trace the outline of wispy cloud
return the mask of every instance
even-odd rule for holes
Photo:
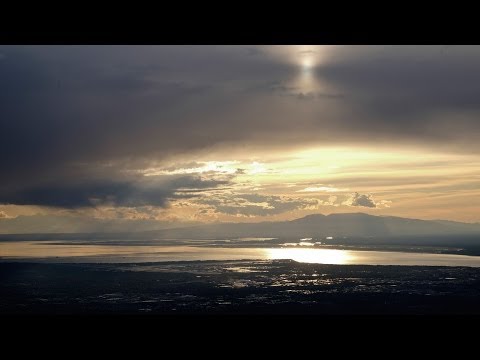
[[[211,172],[215,173],[226,174],[230,174],[241,173],[243,169],[239,169],[234,166],[240,162],[236,161],[208,161],[206,162],[191,162],[183,164],[174,165],[166,167],[156,168],[150,168],[139,170],[144,176],[172,175],[185,174],[199,174]]]
[[[342,192],[350,190],[347,188],[339,188],[327,186],[315,186],[313,187],[308,187],[301,190],[296,191],[299,192]]]
[[[279,196],[255,194],[227,194],[214,197],[202,198],[196,202],[203,205],[207,205],[215,212],[231,215],[244,216],[263,216],[279,214],[295,210],[304,209],[318,209],[320,202],[316,199],[311,199],[297,198],[285,196]]]

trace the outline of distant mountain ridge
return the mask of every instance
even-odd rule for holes
[[[376,216],[363,213],[344,213],[331,215],[315,214],[289,221],[250,223],[223,223],[162,230],[149,232],[163,238],[213,238],[236,237],[293,237],[350,236],[367,237],[392,236],[459,235],[467,235],[480,234],[480,223],[473,224],[450,221],[413,219],[390,216]]]
[[[308,237],[317,238],[330,236],[335,237],[360,237],[364,238],[375,237],[432,236],[470,235],[480,236],[480,223],[465,223],[443,220],[425,220],[413,219],[391,216],[378,216],[361,213],[342,213],[329,215],[315,214],[288,221],[249,223],[219,223],[199,225],[195,224],[185,227],[168,227],[162,223],[156,224],[165,228],[149,228],[155,226],[152,220],[141,223],[135,220],[111,221],[100,221],[92,232],[87,230],[88,226],[71,226],[63,222],[64,218],[59,218],[61,226],[53,229],[57,231],[39,232],[30,231],[26,226],[24,235],[29,234],[37,239],[46,237],[55,238],[117,238],[168,239],[217,239],[249,237],[300,238]],[[19,232],[9,234],[5,231],[0,231],[0,239],[9,238],[23,238]],[[6,221],[18,221],[18,219],[0,219],[0,225]]]

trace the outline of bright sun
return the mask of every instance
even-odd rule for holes
[[[311,70],[313,63],[311,58],[306,58],[302,59],[302,68],[304,72],[309,72]]]

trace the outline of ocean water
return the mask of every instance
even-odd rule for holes
[[[119,243],[105,244],[68,242],[20,241],[6,241],[0,243],[0,260],[6,261],[74,262],[79,263],[131,263],[177,261],[226,260],[276,260],[285,259],[305,263],[352,265],[408,265],[431,266],[457,266],[480,267],[480,257],[463,255],[415,252],[387,251],[352,250],[297,246],[270,246],[266,240],[263,246],[223,246],[206,241],[193,245],[191,241],[184,241],[179,245],[164,244],[160,243],[135,245],[130,242],[126,244]]]

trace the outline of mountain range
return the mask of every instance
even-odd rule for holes
[[[35,231],[35,226],[29,227],[22,227],[20,223],[16,224],[15,239],[20,235],[18,229],[25,229],[24,234],[50,234],[54,238],[60,237],[77,238],[87,237],[110,238],[121,237],[151,239],[211,239],[253,237],[297,238],[310,237],[314,238],[329,237],[360,237],[365,238],[419,236],[433,236],[480,235],[480,223],[466,223],[442,220],[425,220],[413,219],[390,216],[376,216],[363,213],[343,213],[329,215],[315,214],[289,221],[249,223],[219,223],[188,226],[186,227],[167,228],[167,224],[159,222],[156,229],[153,220],[141,223],[133,220],[118,222],[106,221],[95,223],[96,227],[90,227],[85,223],[75,226],[65,226],[63,218],[58,219],[62,225],[57,227],[49,226],[44,228],[54,231]],[[23,220],[22,219],[0,219],[0,238],[11,237],[7,228],[2,226],[2,223]]]
[[[208,238],[243,237],[326,237],[385,237],[448,235],[480,235],[480,223],[465,223],[440,220],[422,220],[388,216],[376,216],[363,213],[343,213],[326,215],[316,214],[289,221],[250,223],[222,223],[154,231],[149,233],[160,238]]]

